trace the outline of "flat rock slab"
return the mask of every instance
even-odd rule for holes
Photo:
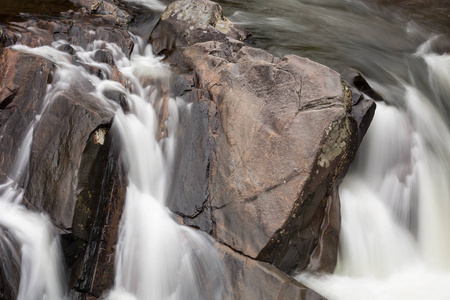
[[[280,300],[326,300],[323,297],[294,280],[272,265],[249,258],[242,255],[223,245],[216,243],[215,246],[224,262],[227,274],[229,287],[223,299],[244,300],[271,300],[275,299]]]

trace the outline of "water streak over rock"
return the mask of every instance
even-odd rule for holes
[[[173,159],[176,166],[168,204],[170,209],[181,217],[183,224],[204,230],[218,241],[215,245],[228,267],[225,282],[230,281],[224,299],[324,299],[284,274],[297,268],[330,272],[335,268],[340,220],[339,185],[370,122],[375,108],[373,101],[353,96],[351,91],[337,72],[309,60],[291,55],[280,58],[243,44],[248,34],[225,18],[219,5],[206,0],[196,1],[186,0],[172,3],[163,14],[150,37],[154,52],[165,55],[177,74],[172,81],[172,90],[165,87],[156,93],[161,99],[157,111],[160,117],[157,139],[168,137],[169,98],[179,95],[189,103],[186,116],[181,116],[178,135],[179,153]],[[135,41],[126,30],[130,15],[110,1],[76,0],[83,8],[76,12],[67,12],[62,20],[33,20],[6,26],[0,30],[0,130],[0,175],[8,175],[14,168],[23,140],[31,141],[27,174],[17,174],[24,191],[24,202],[29,209],[45,212],[61,234],[71,294],[76,299],[91,299],[100,297],[113,286],[115,253],[121,216],[127,191],[126,175],[122,165],[119,143],[111,130],[115,109],[122,107],[125,115],[133,109],[127,99],[140,86],[122,74],[124,60],[129,59]],[[33,124],[38,121],[29,138],[23,124]],[[142,88],[158,81],[149,76],[142,81]],[[0,292],[11,295],[17,292],[0,284]],[[99,93],[99,86],[109,79],[109,85]],[[44,97],[49,101],[48,107],[41,107]],[[17,46],[4,48],[16,43],[32,47]],[[10,246],[10,256],[17,255]]]

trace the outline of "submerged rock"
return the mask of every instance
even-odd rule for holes
[[[372,100],[353,102],[351,91],[338,73],[324,66],[300,57],[289,55],[280,59],[262,50],[252,48],[239,41],[244,35],[235,35],[240,29],[233,29],[228,36],[213,25],[224,17],[212,2],[177,1],[169,5],[150,37],[155,53],[167,53],[166,61],[192,84],[180,94],[192,104],[192,120],[186,121],[184,147],[169,207],[183,218],[185,223],[208,232],[221,242],[251,258],[271,263],[286,272],[301,270],[332,272],[336,264],[340,219],[338,187],[373,116],[375,106]],[[190,28],[197,28],[199,22],[202,34]],[[194,10],[193,18],[188,14]]]

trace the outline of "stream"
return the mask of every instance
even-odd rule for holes
[[[292,274],[297,280],[331,300],[375,299],[380,300],[450,300],[450,24],[450,2],[446,0],[423,1],[357,0],[251,0],[247,1],[225,0],[220,2],[228,18],[253,33],[247,44],[267,50],[276,55],[295,54],[306,57],[340,71],[350,68],[358,70],[385,100],[377,102],[376,114],[351,168],[340,188],[342,222],[338,262],[334,275],[304,273]],[[228,283],[223,281],[225,267],[213,245],[212,239],[200,232],[178,224],[166,206],[177,142],[177,128],[180,118],[189,118],[189,105],[178,98],[168,99],[169,116],[167,123],[169,135],[161,140],[157,138],[159,100],[145,79],[150,77],[169,81],[170,71],[138,35],[132,35],[136,46],[129,60],[116,45],[96,41],[83,48],[74,46],[74,51],[81,62],[101,68],[106,73],[111,72],[107,64],[97,64],[93,58],[96,50],[105,47],[113,53],[114,63],[131,85],[126,88],[117,82],[96,77],[74,63],[69,55],[55,49],[67,42],[59,41],[49,46],[31,48],[20,45],[12,46],[15,50],[41,56],[53,62],[58,67],[42,107],[35,120],[30,125],[7,181],[0,184],[0,235],[7,237],[0,240],[0,252],[11,253],[20,245],[22,258],[2,262],[5,269],[20,265],[21,278],[17,299],[55,300],[70,299],[64,280],[60,242],[47,216],[26,210],[20,183],[26,176],[34,128],[55,96],[68,86],[88,82],[95,86],[95,94],[107,109],[116,113],[112,130],[119,136],[122,146],[121,157],[128,171],[128,187],[116,254],[115,285],[106,297],[110,300],[167,299],[221,299]],[[22,7],[8,0],[0,16],[0,21],[18,17],[12,12],[50,14],[72,7],[64,1],[30,1]],[[104,89],[115,90],[124,94],[130,111],[126,112],[103,96]],[[160,12],[167,3],[152,0],[128,1]],[[47,3],[51,9],[44,9],[41,3]]]

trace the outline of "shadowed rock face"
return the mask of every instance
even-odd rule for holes
[[[12,166],[14,157],[21,145],[20,144],[24,138],[27,130],[23,124],[29,124],[35,117],[42,104],[42,100],[45,96],[47,84],[51,77],[53,66],[50,62],[42,58],[35,56],[21,53],[11,49],[3,49],[0,53],[0,68],[2,71],[0,75],[0,174],[4,175],[8,174]]]
[[[121,167],[118,144],[110,130],[114,115],[100,100],[89,94],[94,88],[89,82],[61,91],[51,99],[49,106],[42,112],[42,106],[47,93],[47,86],[54,81],[55,64],[43,58],[5,47],[17,42],[32,47],[48,45],[54,41],[64,39],[75,45],[85,47],[96,39],[115,43],[126,53],[130,53],[134,45],[127,31],[116,27],[117,23],[109,21],[93,11],[68,12],[73,18],[53,21],[43,20],[33,20],[22,23],[20,27],[6,24],[0,31],[0,67],[2,71],[0,77],[0,175],[9,175],[14,163],[13,159],[28,129],[27,125],[41,112],[40,120],[34,130],[27,176],[23,177],[20,183],[24,188],[24,203],[31,209],[45,212],[61,233],[61,240],[66,263],[69,286],[79,298],[98,297],[112,286],[114,279],[114,256],[126,187],[125,175]],[[110,64],[113,73],[105,74],[99,69],[79,64],[92,74],[123,83],[123,77],[114,65],[111,54],[106,49],[96,52],[94,60]],[[15,293],[18,286],[15,282],[5,282],[0,274],[0,293],[7,298]],[[58,49],[71,55],[73,62],[77,60],[74,49],[67,44]],[[11,252],[8,256],[17,255]]]
[[[14,238],[6,228],[0,227],[0,264],[2,267],[0,270],[0,299],[3,300],[14,299],[17,297],[17,293],[20,282],[20,263],[21,259],[20,254],[20,246],[16,244]]]
[[[170,53],[166,59],[191,84],[181,94],[193,104],[191,121],[186,121],[187,135],[182,152],[188,154],[182,157],[170,205],[171,209],[183,217],[185,223],[211,233],[217,240],[250,257],[271,263],[286,272],[305,269],[332,272],[336,264],[340,220],[338,186],[348,167],[374,113],[375,106],[372,100],[352,101],[352,93],[339,74],[324,66],[296,56],[275,57],[261,50],[248,47],[239,40],[245,35],[234,34],[242,31],[229,24],[230,35],[225,35],[214,25],[224,19],[214,3],[207,1],[178,1],[169,5],[150,37],[156,53]],[[188,17],[191,10],[203,16],[193,19]],[[202,37],[188,28],[202,28]],[[165,40],[160,39],[164,31]]]

